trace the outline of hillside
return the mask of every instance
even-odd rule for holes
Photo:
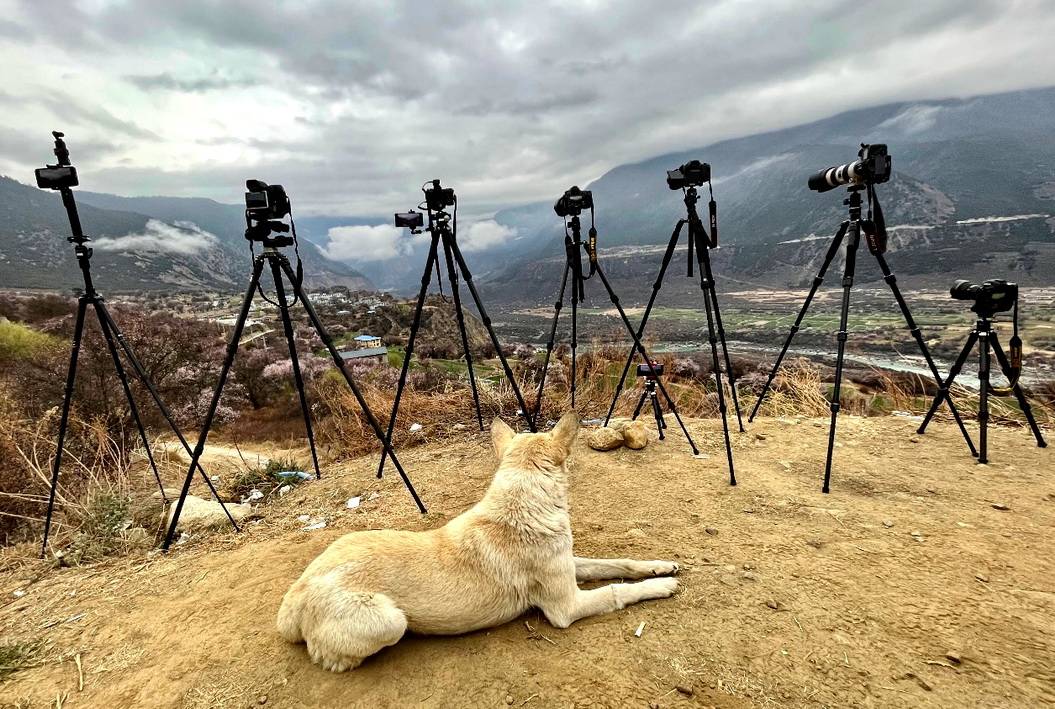
[[[1055,148],[1047,137],[1055,130],[1055,88],[954,100],[899,103],[845,113],[807,125],[722,142],[615,168],[588,186],[594,191],[602,255],[618,287],[639,298],[648,291],[675,222],[685,213],[680,193],[666,189],[665,172],[695,157],[711,163],[719,211],[721,248],[714,256],[721,275],[763,285],[804,285],[814,276],[830,238],[845,215],[841,190],[819,195],[806,189],[806,178],[819,169],[853,160],[858,142],[887,142],[893,157],[894,177],[878,189],[891,231],[890,261],[911,287],[945,286],[957,277],[1009,277],[1031,285],[1051,285],[1055,272]],[[559,282],[559,265],[540,273],[540,259],[563,258],[561,224],[548,202],[500,211],[495,220],[517,230],[518,235],[500,259],[490,262],[491,297],[535,304],[550,300]],[[866,264],[865,280],[877,280],[879,270]],[[656,246],[654,250],[619,248],[633,245]],[[692,284],[678,285],[687,294]],[[507,288],[512,281],[525,287]]]
[[[374,479],[375,456],[324,467],[324,476],[261,508],[262,519],[244,532],[196,539],[168,554],[145,552],[87,567],[55,570],[29,559],[0,571],[0,621],[9,640],[43,643],[37,666],[17,671],[0,686],[2,701],[42,707],[65,695],[68,706],[198,708],[394,706],[596,706],[677,707],[870,706],[898,708],[973,706],[1037,707],[1054,701],[1055,646],[1050,634],[1055,568],[1046,549],[1055,527],[1055,503],[1047,479],[1051,455],[1032,446],[1027,431],[1001,427],[993,432],[993,464],[979,467],[966,453],[954,428],[941,423],[919,438],[909,418],[842,418],[832,495],[820,494],[825,419],[763,419],[735,440],[740,485],[726,485],[715,420],[689,422],[706,455],[694,461],[679,435],[640,451],[598,453],[578,444],[571,459],[571,516],[579,554],[674,559],[682,566],[678,595],[554,629],[535,611],[499,627],[458,637],[408,637],[348,674],[331,674],[310,663],[303,647],[283,643],[274,629],[275,613],[286,589],[315,555],[346,531],[387,527],[422,529],[439,525],[479,499],[495,467],[485,435],[411,449],[401,456],[431,511],[418,516],[396,476]],[[300,514],[326,520],[326,528],[303,532]],[[361,494],[362,506],[348,511],[344,500]]]
[[[128,198],[77,190],[76,195],[83,228],[94,241],[93,273],[101,290],[242,290],[251,271],[242,207],[207,200],[160,197]],[[56,289],[76,288],[82,282],[71,247],[66,238],[71,231],[59,195],[43,191],[0,176],[0,282],[4,287]],[[304,243],[301,250],[309,287],[341,285],[353,288],[372,288],[371,282],[348,265],[327,259],[315,245]]]

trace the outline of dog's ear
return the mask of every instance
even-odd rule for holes
[[[570,411],[562,416],[560,420],[551,432],[552,437],[567,450],[570,450],[578,432],[580,424],[578,415],[575,411]]]
[[[496,417],[492,422],[491,431],[491,437],[496,456],[501,460],[516,433],[501,419]]]

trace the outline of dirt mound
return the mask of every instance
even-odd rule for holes
[[[275,612],[287,587],[329,542],[347,531],[387,526],[420,529],[440,524],[477,500],[495,468],[485,437],[409,450],[401,456],[431,511],[419,516],[395,475],[376,481],[374,457],[324,471],[323,481],[307,483],[266,508],[264,518],[239,535],[221,534],[194,541],[167,556],[156,553],[73,569],[50,570],[28,563],[0,574],[0,622],[5,640],[44,641],[39,656],[49,661],[0,679],[0,706],[53,706],[58,695],[67,707],[250,707],[305,707],[480,706],[843,707],[1036,706],[1055,701],[1055,646],[1050,627],[1055,605],[1055,567],[1048,549],[1055,530],[1055,487],[1051,452],[1037,449],[1025,430],[1000,428],[992,435],[992,464],[980,467],[970,458],[955,429],[939,425],[917,438],[912,419],[841,417],[832,495],[820,494],[826,420],[761,420],[735,439],[739,486],[728,487],[716,421],[690,422],[705,457],[694,460],[680,435],[638,451],[596,452],[579,443],[572,459],[572,514],[577,550],[585,555],[675,559],[682,565],[682,590],[672,599],[641,604],[557,631],[535,613],[494,629],[452,638],[409,637],[348,674],[330,674],[311,664],[302,646],[284,644],[274,629]],[[328,522],[324,529],[302,532],[301,514]],[[361,495],[362,505],[350,511],[344,501]]]

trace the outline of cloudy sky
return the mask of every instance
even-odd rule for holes
[[[552,198],[570,183],[584,183],[621,163],[825,117],[839,111],[897,100],[954,97],[1055,84],[1051,37],[1055,35],[1055,10],[1049,0],[898,0],[851,3],[841,0],[555,2],[314,0],[280,3],[263,0],[0,0],[0,122],[0,171],[28,183],[32,169],[50,157],[49,129],[65,129],[85,188],[128,195],[167,194],[239,202],[245,177],[285,183],[300,213],[382,215],[414,204],[422,182],[435,176],[456,187],[466,213],[479,215],[510,204]]]

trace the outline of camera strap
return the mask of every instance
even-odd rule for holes
[[[886,252],[888,239],[884,214],[873,184],[868,184],[866,188],[868,206],[867,219],[862,222],[862,229],[865,233],[870,252],[874,254],[881,254]]]
[[[709,178],[708,180],[708,186],[710,198],[709,203],[710,231],[709,244],[710,248],[716,248],[718,245],[718,232],[717,209],[717,204],[714,198],[713,191],[713,187]]]
[[[591,225],[588,234],[588,239],[587,249],[590,265],[589,275],[582,280],[588,279],[595,274],[597,267],[597,231],[595,227],[595,220],[594,211],[591,207]]]

